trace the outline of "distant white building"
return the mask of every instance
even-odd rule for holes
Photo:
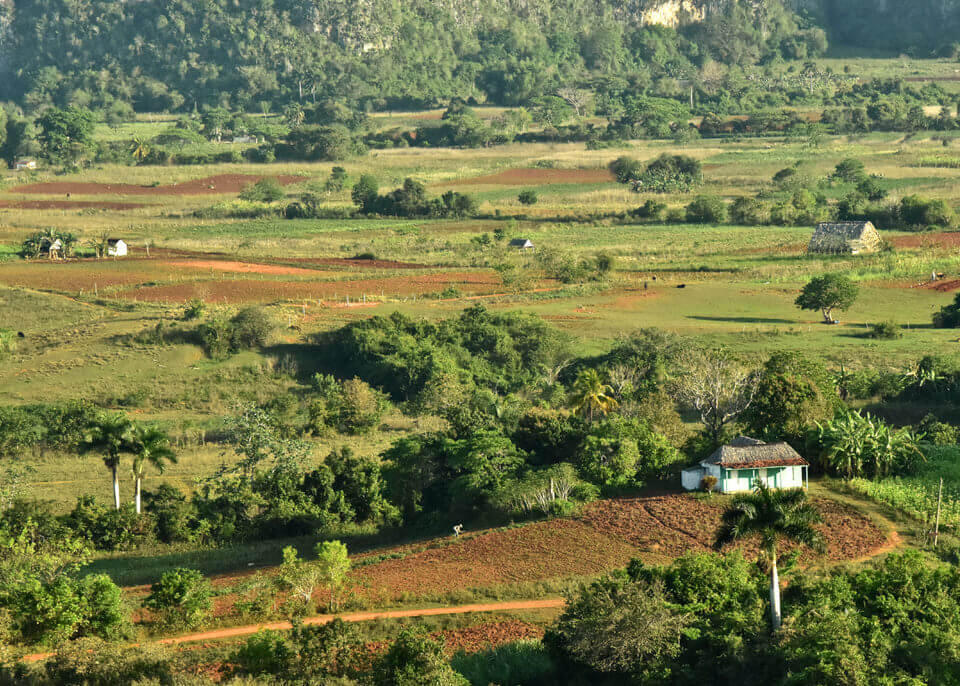
[[[24,170],[33,170],[37,168],[37,163],[35,159],[31,158],[20,158],[15,161],[15,168],[17,171]]]
[[[534,244],[529,239],[521,238],[513,239],[509,242],[509,247],[517,249],[521,251],[530,250],[534,249]]]
[[[258,143],[258,139],[256,136],[244,135],[240,135],[238,136],[234,136],[232,140],[233,144],[248,144],[252,143],[254,144]]]
[[[128,253],[128,246],[122,239],[116,238],[111,238],[107,240],[107,256],[118,257],[126,256]]]

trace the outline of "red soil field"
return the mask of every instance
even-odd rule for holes
[[[951,292],[960,289],[960,279],[953,279],[949,280],[944,280],[920,284],[914,287],[941,292]]]
[[[119,292],[115,297],[156,302],[184,302],[197,297],[216,303],[272,302],[278,300],[311,300],[359,298],[365,295],[404,295],[430,293],[452,286],[469,293],[492,291],[500,286],[500,279],[496,274],[480,272],[444,272],[406,277],[336,281],[283,281],[234,279],[139,287]]]
[[[713,537],[718,527],[726,499],[700,499],[678,494],[598,501],[586,507],[580,518],[549,520],[507,530],[484,533],[439,547],[418,550],[408,547],[409,554],[358,568],[353,575],[363,594],[386,602],[401,596],[430,596],[464,589],[601,573],[624,565],[632,558],[644,553],[668,560],[690,552],[712,551]],[[877,552],[888,543],[887,535],[863,515],[833,500],[813,498],[825,521],[819,527],[828,545],[822,557],[804,548],[800,558],[807,562],[825,558],[832,561],[861,559]],[[748,542],[735,546],[749,556],[757,555],[756,543]]]
[[[900,236],[890,239],[894,247],[901,248],[934,247],[960,247],[960,232],[939,232],[937,233],[920,233]]]
[[[199,270],[207,270],[219,272],[273,275],[302,276],[314,277],[318,274],[316,270],[285,266],[224,260],[212,260],[192,259],[194,260],[170,261],[165,264],[176,267],[184,267]]]
[[[428,268],[428,265],[387,260],[372,259],[334,258],[283,258],[283,262],[289,262],[297,264],[307,264],[323,266],[339,266],[363,269],[421,269]]]
[[[494,174],[449,182],[433,184],[439,186],[496,185],[516,186],[527,185],[570,184],[593,184],[611,182],[615,180],[614,176],[606,169],[558,169],[526,168],[507,170]]]
[[[119,183],[113,184],[70,182],[48,182],[25,185],[12,188],[10,193],[38,194],[119,195],[148,195],[173,196],[230,194],[239,193],[245,187],[266,177],[261,175],[223,174],[165,186],[150,186]],[[273,177],[283,186],[304,181],[305,177],[282,175]]]
[[[149,205],[140,203],[105,202],[64,200],[64,201],[42,200],[38,201],[0,201],[0,208],[39,210],[52,209],[94,209],[113,210],[117,211],[148,207]]]

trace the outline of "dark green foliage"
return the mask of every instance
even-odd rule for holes
[[[275,202],[284,198],[285,194],[281,185],[275,178],[267,177],[256,182],[244,188],[240,195],[241,199],[253,202]]]
[[[894,340],[902,337],[903,335],[900,325],[892,321],[888,321],[871,324],[866,337],[879,340]]]
[[[820,310],[826,323],[833,323],[833,311],[837,309],[845,310],[852,306],[859,294],[859,287],[847,276],[840,274],[826,274],[813,278],[805,285],[795,302],[796,306],[803,310]]]
[[[915,195],[903,197],[899,206],[899,220],[908,227],[915,228],[941,227],[948,228],[954,226],[956,222],[956,218],[952,209],[942,199],[925,199]]]
[[[833,419],[817,426],[808,443],[808,455],[826,471],[847,478],[865,476],[871,478],[882,478],[893,475],[913,474],[924,459],[918,445],[918,437],[907,428],[895,428],[869,414],[848,410],[841,410]]]
[[[727,213],[726,203],[720,198],[716,196],[706,195],[698,195],[686,208],[686,221],[690,223],[705,224],[717,224],[721,223],[726,219]]]
[[[151,586],[150,593],[143,602],[144,607],[150,610],[156,623],[164,628],[187,629],[194,628],[202,624],[209,616],[213,607],[213,593],[209,582],[198,570],[179,568],[164,573],[159,580]]]
[[[937,312],[933,316],[933,326],[936,328],[956,328],[960,327],[960,294],[956,294],[953,302],[944,306]]]
[[[357,322],[318,337],[317,344],[323,359],[343,377],[355,376],[388,393],[396,400],[413,400],[454,378],[502,393],[513,391],[533,384],[565,348],[566,340],[559,331],[535,317],[517,313],[493,313],[478,305],[463,311],[459,317],[437,321],[413,320],[399,313],[384,317],[380,316]]]
[[[632,183],[634,190],[638,192],[669,193],[687,192],[703,183],[702,164],[696,159],[683,155],[671,155],[665,153],[647,164],[638,175],[632,169],[633,175],[623,181]]]
[[[418,686],[428,684],[432,686],[467,686],[467,681],[450,667],[443,653],[443,644],[431,638],[423,627],[403,627],[385,655],[378,661],[373,671],[371,682],[375,686]]]
[[[211,358],[219,359],[240,351],[265,346],[274,329],[274,325],[267,311],[258,307],[248,307],[241,310],[230,319],[219,317],[200,324],[197,328],[197,334],[200,343]]]
[[[551,686],[562,682],[561,674],[543,643],[532,641],[520,641],[501,645],[475,653],[458,652],[451,660],[451,666],[466,678],[469,683],[478,686],[486,686],[490,684],[522,684],[526,686]]]
[[[90,148],[94,126],[94,116],[87,108],[70,106],[63,109],[52,108],[46,111],[37,121],[39,129],[38,139],[44,155],[49,159],[55,161],[71,161],[82,157]]]
[[[729,215],[732,223],[741,225],[750,226],[763,224],[767,217],[767,209],[764,203],[758,199],[745,196],[740,196],[734,200],[729,209]]]
[[[27,683],[37,686],[125,686],[144,683],[159,684],[176,684],[177,665],[168,652],[157,646],[145,646],[129,647],[112,640],[107,641],[97,638],[87,638],[60,644],[55,654],[43,664],[38,674],[28,682],[18,680],[11,682],[16,684]]]
[[[286,144],[277,146],[277,155],[282,158],[312,161],[336,161],[345,160],[365,152],[365,145],[346,127],[341,125],[323,126],[310,126],[293,128],[286,137]]]
[[[391,501],[399,507],[405,521],[411,521],[423,514],[433,515],[451,510],[464,514],[484,509],[505,480],[516,476],[524,465],[524,454],[503,434],[491,429],[480,429],[458,438],[451,438],[442,434],[421,434],[398,439],[382,456],[387,462],[384,472],[388,486],[387,492]]]
[[[653,199],[648,199],[643,205],[631,211],[631,216],[643,219],[647,219],[653,221],[657,221],[661,220],[666,210],[666,204]]]
[[[385,195],[377,195],[377,181],[368,175],[363,175],[353,189],[352,199],[362,213],[402,217],[465,217],[474,214],[476,210],[475,200],[470,196],[453,191],[448,191],[438,198],[428,199],[426,195],[426,187],[421,183],[409,178],[405,180],[403,186]]]
[[[536,204],[539,200],[537,195],[534,191],[526,190],[521,192],[518,196],[518,201],[520,204],[528,206]]]
[[[286,683],[297,684],[334,683],[328,679],[335,677],[357,677],[364,671],[363,666],[365,647],[360,634],[355,627],[337,619],[332,622],[318,626],[297,625],[287,634],[264,629],[247,639],[245,643],[231,655],[230,662],[235,665],[235,671],[240,674],[271,677]]]
[[[635,487],[643,484],[646,480],[663,476],[682,459],[678,451],[662,436],[652,431],[643,421],[621,417],[611,417],[588,427],[583,441],[577,452],[577,464],[583,478],[599,486],[609,488]]]
[[[915,427],[915,432],[922,442],[937,446],[951,446],[960,443],[960,431],[956,426],[938,421],[936,417],[932,414],[927,414]]]
[[[137,514],[131,504],[125,505],[118,510],[97,504],[90,495],[79,498],[75,507],[62,521],[68,527],[79,536],[88,541],[98,550],[129,550],[151,539],[153,535],[153,526],[149,518]]]
[[[757,379],[756,390],[753,401],[740,418],[750,435],[770,440],[786,440],[796,448],[801,448],[807,431],[817,422],[824,422],[832,418],[841,404],[834,381],[829,373],[821,363],[805,358],[797,353],[784,352],[772,355],[764,365]]]
[[[846,158],[836,165],[833,177],[845,183],[858,183],[867,177],[864,165],[861,161],[851,158]]]
[[[618,182],[623,183],[627,183],[639,179],[645,167],[644,163],[638,160],[627,157],[620,157],[610,163],[609,167],[611,172],[614,174]]]

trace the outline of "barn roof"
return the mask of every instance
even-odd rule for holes
[[[879,234],[873,224],[868,221],[853,221],[849,222],[823,222],[818,225],[810,241],[808,248],[808,252],[831,253],[850,253],[873,252],[879,249],[881,241]]]
[[[735,469],[806,465],[810,464],[785,442],[773,443],[766,443],[757,439],[741,436],[721,447],[702,462],[706,464],[715,464],[722,467]]]
[[[532,241],[526,238],[517,238],[513,239],[509,242],[509,246],[514,247],[524,247],[533,245]]]
[[[822,222],[818,224],[816,231],[819,233],[823,232],[828,233],[847,240],[855,240],[861,238],[864,232],[875,228],[871,222],[865,221],[850,221],[846,222]]]

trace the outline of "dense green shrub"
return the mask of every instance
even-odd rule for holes
[[[640,192],[666,193],[687,192],[703,184],[703,169],[700,161],[685,155],[677,155],[663,154],[646,165],[640,175],[629,179],[635,191]]]
[[[254,202],[269,203],[279,201],[285,197],[285,192],[279,182],[274,177],[266,177],[253,184],[249,185],[242,190],[239,197],[245,201]]]
[[[686,221],[690,223],[705,224],[719,224],[726,220],[727,213],[726,203],[720,198],[716,196],[706,195],[698,195],[686,206]]]
[[[190,629],[201,625],[208,619],[213,607],[213,593],[209,582],[198,570],[179,568],[164,573],[159,580],[151,586],[150,593],[143,602],[144,607],[151,611],[155,623],[163,628]]]
[[[960,327],[960,292],[954,296],[954,301],[948,305],[944,305],[940,310],[933,315],[933,326],[936,328],[956,328]]]
[[[577,452],[577,465],[583,478],[601,487],[612,488],[634,487],[642,485],[646,480],[663,476],[682,460],[679,452],[662,436],[652,431],[643,421],[621,417],[610,417],[588,427],[585,437]]]

